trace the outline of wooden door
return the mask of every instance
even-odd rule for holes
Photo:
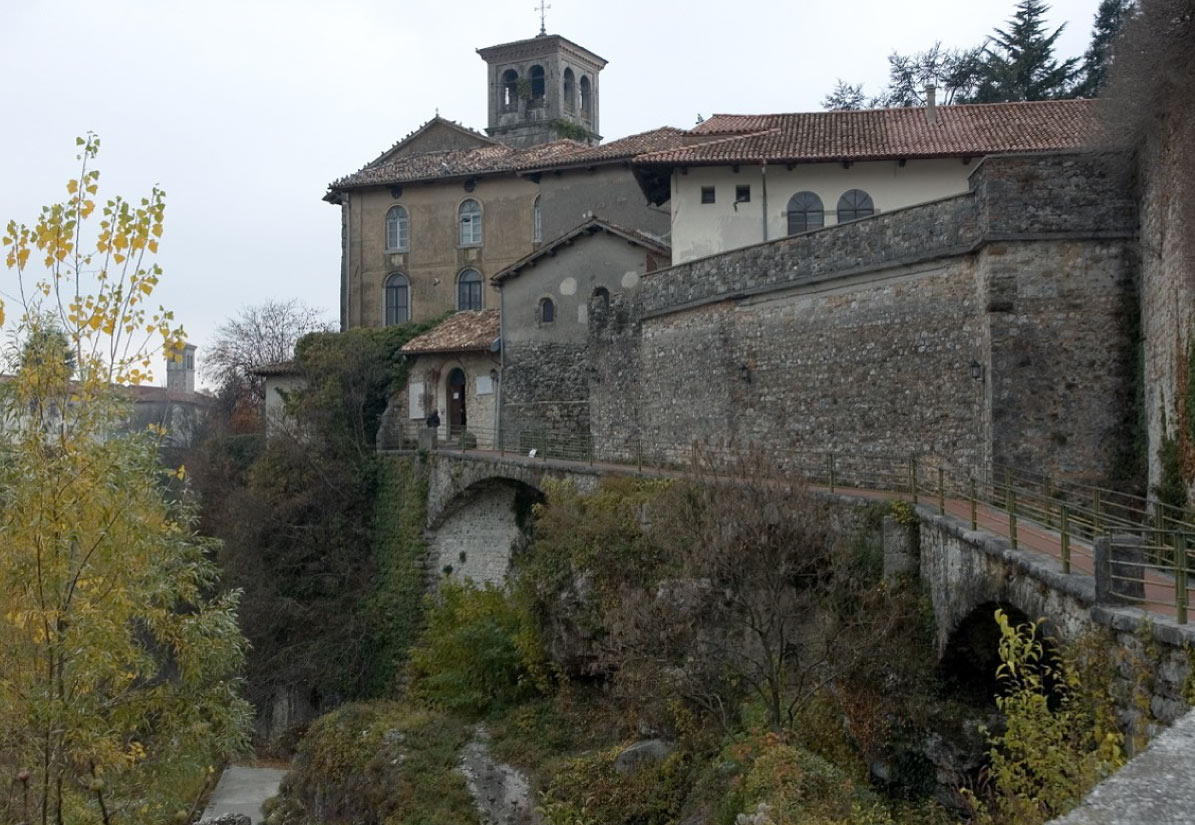
[[[454,436],[464,431],[467,427],[466,394],[466,376],[462,369],[454,368],[449,374],[447,381],[447,408],[449,435]]]

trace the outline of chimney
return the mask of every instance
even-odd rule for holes
[[[167,388],[168,392],[187,393],[195,393],[195,353],[197,346],[190,344],[185,344],[181,361],[176,361],[172,358],[167,359]]]
[[[925,112],[925,119],[928,124],[936,124],[938,117],[936,106],[936,86],[931,83],[926,85],[925,94],[926,103]]]

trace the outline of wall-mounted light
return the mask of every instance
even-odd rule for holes
[[[740,367],[740,376],[744,382],[750,383],[752,375],[750,365],[744,362]]]
[[[491,381],[496,383],[498,379],[499,374],[497,369],[491,369],[489,375]]]
[[[971,377],[975,380],[982,380],[983,376],[983,367],[977,360],[973,359],[970,361],[969,368]]]

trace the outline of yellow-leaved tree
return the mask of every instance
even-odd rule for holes
[[[153,261],[162,231],[164,196],[158,188],[137,204],[115,197],[97,207],[99,172],[91,168],[100,140],[93,135],[79,141],[79,175],[67,184],[68,200],[45,208],[31,226],[10,222],[4,233],[11,335],[5,351],[7,377],[0,383],[0,823],[181,823],[215,761],[244,746],[249,711],[238,690],[245,643],[236,622],[236,595],[219,595],[212,543],[194,533],[194,513],[179,493],[182,471],[169,471],[159,462],[160,431],[132,431],[127,387],[149,380],[151,358],[180,353],[183,332],[168,311],[148,305],[162,271]]]

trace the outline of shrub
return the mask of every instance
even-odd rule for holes
[[[626,774],[615,771],[614,761],[623,748],[617,747],[567,760],[556,773],[542,797],[541,812],[548,825],[666,825],[675,822],[693,782],[693,759],[689,753],[678,751],[657,762],[640,766]]]
[[[1084,686],[1074,662],[1046,654],[1036,621],[1014,626],[1002,610],[995,613],[1001,636],[999,675],[1006,693],[996,699],[1007,725],[1002,733],[990,737],[992,800],[987,806],[977,805],[977,822],[1035,825],[1065,813],[1095,784],[1124,763],[1123,736],[1108,725],[1110,717],[1090,701],[1090,685]]]
[[[458,753],[467,736],[463,725],[444,714],[391,702],[346,705],[316,720],[301,743],[270,819],[289,825],[401,822],[405,825],[437,825],[441,823],[474,821],[476,814],[462,775],[457,771]]]
[[[530,615],[502,590],[490,584],[479,586],[468,580],[461,582],[446,578],[437,594],[428,597],[426,604],[427,627],[411,655],[414,694],[434,707],[468,715],[479,716],[510,705],[534,695],[537,690],[532,672],[538,665],[539,649],[532,633]]]

